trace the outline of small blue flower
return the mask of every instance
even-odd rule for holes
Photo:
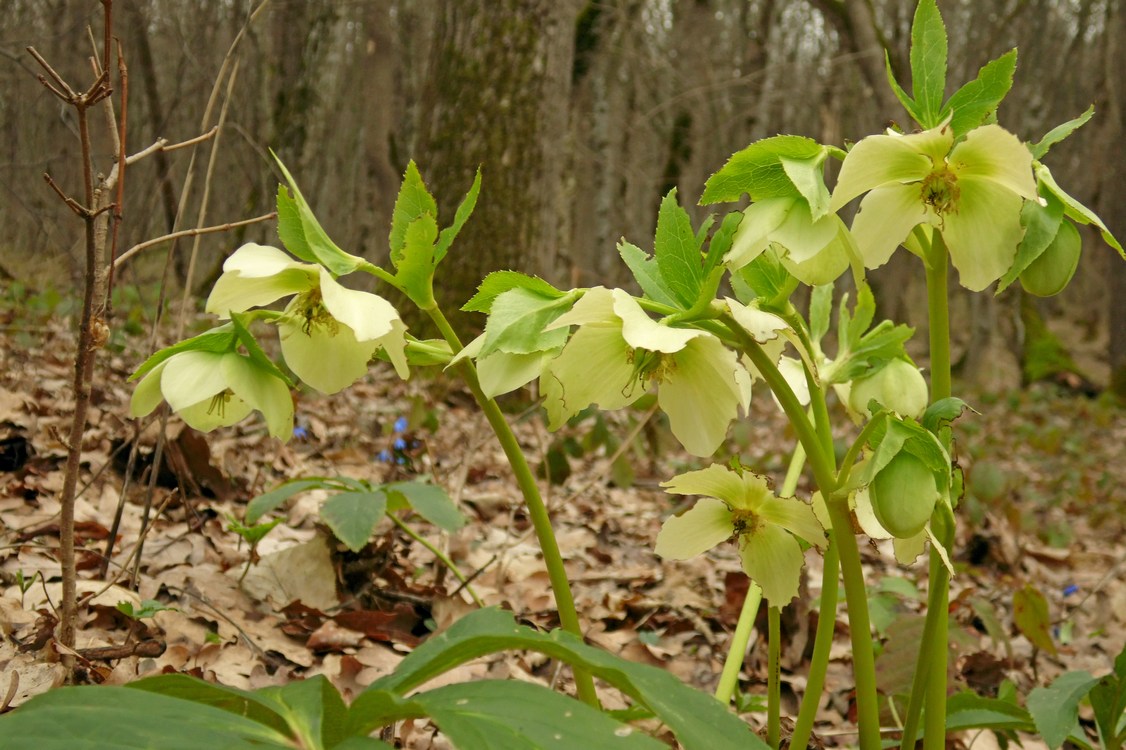
[[[406,449],[407,445],[406,441],[402,438],[396,438],[392,445],[393,449],[397,451],[402,451]]]
[[[407,458],[403,456],[397,456],[395,459],[395,463],[401,466],[407,464]]]
[[[392,458],[392,455],[390,451],[386,449],[382,449],[377,455],[377,460],[384,462],[390,462]]]
[[[308,437],[308,431],[306,427],[299,425],[295,425],[293,429],[293,437],[297,439],[304,439]]]
[[[1079,589],[1079,586],[1075,584],[1069,584],[1064,588],[1063,592],[1063,596],[1066,597],[1078,593]]]
[[[409,425],[408,419],[404,416],[400,416],[394,421],[393,430],[396,433],[401,433],[406,431]]]

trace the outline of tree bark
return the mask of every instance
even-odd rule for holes
[[[1107,36],[1107,72],[1106,76],[1108,125],[1107,130],[1105,164],[1120,166],[1104,170],[1104,183],[1100,192],[1101,216],[1108,227],[1120,241],[1126,236],[1126,208],[1121,197],[1126,194],[1126,172],[1121,168],[1126,152],[1122,142],[1126,132],[1126,86],[1121,72],[1126,66],[1126,2],[1119,0],[1112,4],[1111,17],[1107,28],[1113,30]],[[1119,257],[1111,257],[1108,277],[1110,389],[1120,400],[1126,400],[1126,264]]]

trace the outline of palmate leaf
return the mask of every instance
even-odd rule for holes
[[[800,161],[822,158],[826,148],[812,139],[793,135],[779,135],[757,141],[731,156],[723,167],[707,180],[700,204],[707,205],[719,202],[732,202],[740,200],[746,193],[754,202],[773,197],[798,196],[800,192],[786,172],[782,159]]]
[[[472,185],[456,211],[454,222],[440,232],[434,253],[436,263],[441,261],[467,221],[474,211],[479,194],[482,180],[480,167],[478,168]]]
[[[489,313],[496,298],[505,292],[515,289],[525,289],[544,297],[555,298],[561,297],[565,294],[541,278],[509,270],[490,272],[479,285],[477,293],[462,306],[461,310],[467,312]]]
[[[312,477],[292,480],[286,482],[254,498],[248,503],[245,514],[245,520],[247,524],[254,524],[264,515],[279,507],[292,496],[311,489],[324,488],[340,488],[338,480],[322,477]]]
[[[716,748],[737,747],[761,750],[767,746],[737,717],[711,696],[692,689],[664,670],[647,665],[633,663],[588,645],[566,632],[541,633],[515,623],[510,614],[493,607],[471,613],[444,632],[425,642],[403,660],[394,673],[378,680],[356,698],[349,711],[350,734],[363,734],[383,724],[386,718],[400,715],[389,694],[404,694],[433,678],[467,661],[494,652],[510,649],[534,650],[583,668],[624,692],[670,727],[687,750],[712,750]]]
[[[436,218],[438,211],[436,202],[426,187],[415,162],[411,160],[408,164],[392,214],[392,224],[389,236],[390,256],[393,265],[397,268],[403,257],[408,227],[419,218],[426,215]]]
[[[665,283],[656,259],[637,246],[623,240],[618,245],[619,253],[641,288],[645,296],[652,300],[671,307],[676,306],[675,296]]]
[[[485,329],[485,338],[478,356],[482,358],[497,350],[513,354],[529,354],[559,348],[567,341],[567,328],[544,330],[550,323],[569,310],[573,302],[573,296],[544,296],[527,288],[514,288],[499,295],[493,302]]]
[[[1050,686],[1034,688],[1027,696],[1026,705],[1041,737],[1051,750],[1058,749],[1077,726],[1079,703],[1099,680],[1084,671],[1072,671],[1064,674],[1055,679]]]
[[[455,532],[466,524],[466,520],[453,501],[442,487],[421,482],[398,482],[381,486],[388,498],[388,509],[392,511],[408,508],[412,509],[429,522],[448,532]]]
[[[386,513],[387,503],[387,496],[381,489],[374,489],[369,491],[349,491],[337,493],[325,501],[320,510],[321,517],[339,540],[354,552],[360,552],[368,542],[376,526]]]

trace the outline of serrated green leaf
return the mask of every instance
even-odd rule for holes
[[[781,161],[783,157],[795,160],[815,159],[822,155],[823,147],[813,139],[792,135],[780,135],[758,141],[731,156],[725,165],[707,180],[700,204],[705,205],[720,202],[738,201],[745,194],[755,201],[773,197],[785,197],[801,195],[787,175]]]
[[[1073,671],[1061,675],[1048,687],[1037,687],[1030,692],[1026,701],[1026,706],[1043,740],[1053,750],[1061,746],[1077,723],[1079,702],[1085,697],[1098,680],[1085,671]]]
[[[1058,233],[1064,214],[1064,204],[1048,190],[1042,187],[1038,190],[1047,205],[1043,205],[1035,201],[1025,201],[1022,207],[1021,222],[1025,229],[1025,233],[1019,246],[1012,265],[1001,278],[997,288],[997,295],[1018,279],[1021,273],[1047,249]]]
[[[701,250],[687,213],[677,202],[675,187],[663,199],[659,210],[654,245],[654,253],[662,278],[677,300],[685,307],[691,307],[697,299],[703,278]]]
[[[1091,119],[1095,111],[1093,104],[1079,116],[1053,128],[1037,143],[1029,147],[1034,159],[1041,160],[1047,153],[1051,146],[1069,137],[1072,133]]]
[[[422,214],[407,226],[396,275],[405,293],[420,307],[425,307],[431,303],[433,274],[437,261],[435,257],[435,241],[438,235],[438,228],[435,216],[430,214]]]
[[[280,506],[293,495],[312,489],[333,487],[332,480],[322,477],[297,479],[288,481],[263,494],[256,497],[248,503],[245,513],[245,522],[249,525],[256,523],[262,516]]]
[[[868,284],[864,284],[857,291],[857,298],[850,315],[845,316],[845,308],[847,296],[841,298],[841,321],[847,321],[841,323],[842,330],[850,350],[855,350],[865,333],[871,325],[876,312],[875,299]]]
[[[387,715],[388,693],[406,693],[436,676],[472,659],[506,649],[534,650],[583,668],[622,691],[670,727],[686,750],[711,750],[722,747],[741,747],[753,750],[765,750],[766,746],[742,721],[711,696],[690,688],[665,670],[629,661],[588,645],[567,632],[541,633],[515,623],[510,614],[493,607],[470,613],[445,631],[422,644],[404,659],[394,673],[378,680],[356,698],[349,711],[351,734],[365,734],[383,721],[379,714]]]
[[[344,252],[328,235],[319,222],[298,187],[296,182],[282,161],[272,152],[276,162],[286,179],[293,197],[305,243],[310,255],[335,276],[341,276],[354,272],[364,261],[360,258]]]
[[[1013,594],[1013,620],[1019,631],[1036,647],[1055,655],[1057,650],[1050,633],[1051,622],[1047,601],[1042,593],[1031,584],[1027,584]]]
[[[919,121],[924,128],[931,128],[940,124],[940,113],[945,96],[945,87],[947,68],[947,39],[946,30],[935,0],[919,0],[912,23],[910,59],[914,100],[922,117]]]
[[[1120,740],[1124,732],[1122,728],[1123,718],[1126,714],[1126,644],[1116,658],[1114,672],[1106,675],[1090,690],[1089,697],[1104,747],[1111,747],[1115,740]]]
[[[539,750],[552,747],[562,747],[634,750],[661,750],[666,747],[663,743],[574,699],[533,683],[512,681],[487,680],[450,685],[421,693],[413,697],[458,750]]]
[[[294,256],[309,263],[316,263],[317,259],[311,250],[305,236],[304,230],[296,200],[291,196],[286,186],[279,183],[276,202],[278,217],[278,236],[285,248]]]
[[[786,175],[807,203],[810,211],[812,221],[817,221],[830,213],[830,194],[825,184],[823,164],[826,152],[823,150],[817,157],[802,159],[780,157],[780,162]]]
[[[564,346],[568,337],[568,328],[545,330],[547,326],[572,307],[573,299],[569,297],[543,296],[527,288],[517,287],[502,293],[493,302],[485,328],[485,338],[478,356],[482,358],[495,351],[501,351],[513,354],[528,354],[555,349]]]
[[[198,750],[201,746],[235,750],[260,750],[264,748],[293,748],[290,739],[284,731],[244,716],[214,707],[131,687],[86,686],[56,689],[35,697],[13,713],[0,717],[0,735],[5,750],[102,750],[106,748],[125,750]]]
[[[833,282],[814,287],[811,293],[809,316],[810,336],[813,342],[819,342],[829,330],[834,286]]]
[[[481,171],[479,166],[473,183],[457,209],[453,223],[441,231],[436,245],[434,254],[436,263],[442,260],[455,239],[473,212],[479,195],[481,184]]]
[[[389,510],[398,510],[408,506],[429,522],[448,532],[455,532],[466,524],[466,520],[444,489],[436,485],[419,482],[401,482],[384,485],[383,490],[388,494]]]
[[[917,104],[906,92],[899,83],[895,77],[890,58],[889,52],[885,49],[885,69],[887,80],[895,95],[909,115],[917,122],[922,122],[922,115]]]
[[[467,312],[478,312],[486,314],[490,312],[492,304],[499,295],[512,289],[521,288],[532,291],[544,297],[563,297],[564,293],[539,277],[529,276],[519,272],[508,270],[504,270],[489,273],[482,281],[477,292],[460,310]]]
[[[933,403],[925,411],[920,421],[924,428],[933,433],[937,434],[939,429],[960,417],[968,409],[972,410],[964,400],[954,397],[947,397]]]
[[[976,78],[968,82],[952,95],[941,113],[942,117],[953,112],[950,124],[954,137],[958,138],[987,121],[1010,90],[1017,61],[1017,50],[1013,49],[982,67]]]
[[[719,228],[712,237],[709,243],[703,266],[703,274],[705,278],[722,263],[723,258],[731,249],[734,237],[742,218],[741,212],[731,212],[726,215],[721,223]]]
[[[341,492],[329,498],[321,507],[320,515],[336,537],[354,552],[359,552],[368,542],[376,525],[386,514],[387,498],[383,491],[377,489],[369,492]]]
[[[436,221],[438,211],[436,202],[427,189],[415,163],[412,159],[408,164],[392,214],[392,224],[389,237],[391,263],[397,268],[402,259],[405,246],[408,227],[423,215],[430,215]]]
[[[618,251],[623,260],[631,271],[646,297],[652,300],[672,307],[676,306],[674,296],[665,283],[655,258],[649,255],[645,251],[623,239],[618,243]]]
[[[235,348],[238,338],[231,323],[227,323],[201,334],[155,352],[139,366],[129,378],[130,382],[142,377],[158,365],[176,354],[188,351],[203,351],[213,353],[223,353],[231,351]]]

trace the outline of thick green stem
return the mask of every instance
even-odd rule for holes
[[[780,612],[779,608],[771,606],[768,610],[768,707],[767,742],[774,750],[779,749],[780,733]]]
[[[481,388],[475,367],[468,357],[458,363],[463,377],[490,424],[512,468],[518,485],[521,491],[541,549],[563,629],[581,638],[583,634],[562,557],[546,506],[543,501],[533,472],[511,428],[496,402],[485,395]],[[456,354],[462,347],[460,340],[440,309],[435,305],[424,309]],[[578,696],[585,702],[595,707],[599,704],[592,677],[588,672],[576,668],[574,672]]]
[[[826,502],[832,523],[833,542],[838,549],[846,596],[856,693],[860,750],[878,750],[880,746],[880,727],[870,621],[867,603],[867,594],[857,541],[852,529],[851,517],[846,500]]]
[[[818,708],[821,702],[835,627],[838,592],[839,559],[838,546],[832,542],[824,554],[822,584],[817,630],[815,636],[814,649],[809,667],[806,690],[803,697],[790,742],[790,748],[807,748]]]
[[[730,702],[734,694],[738,679],[738,674],[741,668],[758,609],[762,599],[762,589],[752,581],[746,595],[719,682],[714,696],[725,705]]]

